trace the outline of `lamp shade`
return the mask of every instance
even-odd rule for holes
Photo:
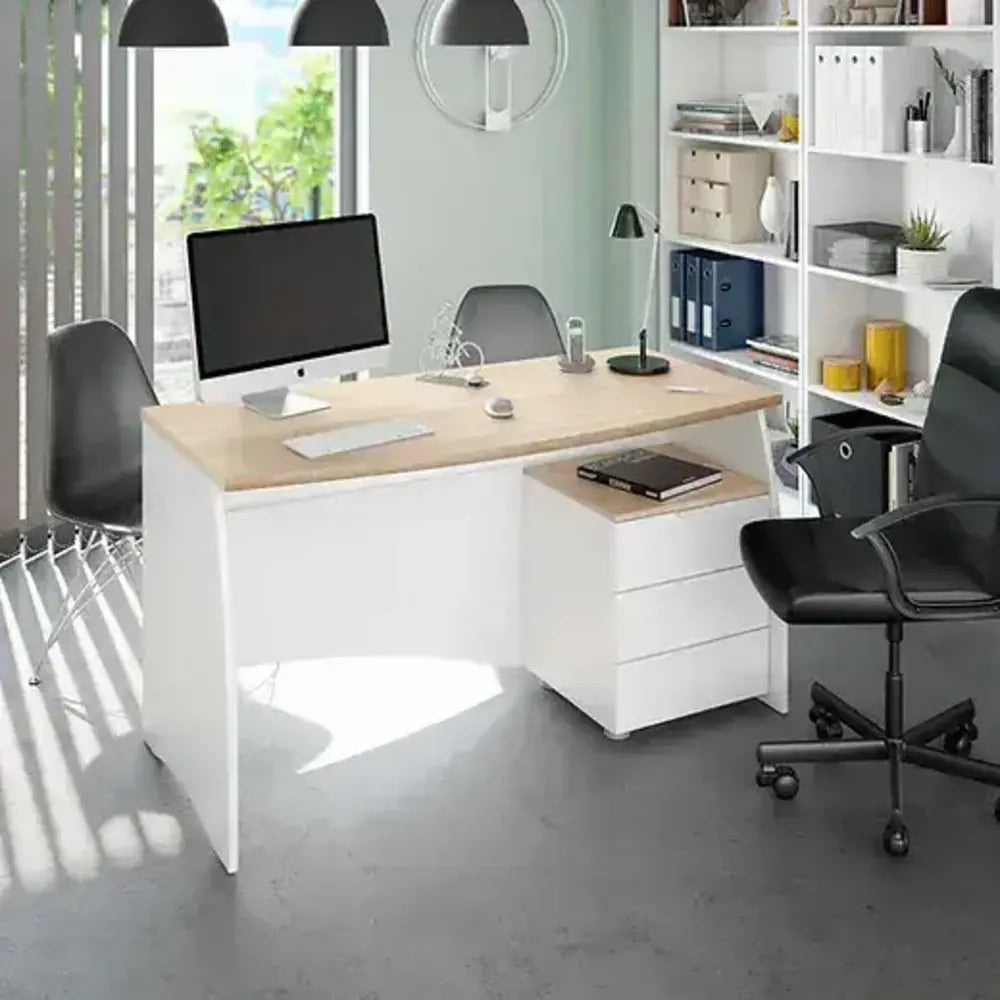
[[[523,15],[515,0],[445,0],[435,18],[431,33],[432,44],[447,46],[527,46],[530,42],[528,29]]]
[[[620,206],[616,215],[611,232],[611,237],[615,239],[643,239],[645,234],[638,211],[634,205],[626,203]]]
[[[191,47],[228,46],[229,38],[225,21],[214,0],[132,0],[126,11],[119,30],[118,45],[124,47],[156,48],[161,47]]]
[[[389,45],[388,28],[381,9],[375,0],[303,0],[295,15],[289,37],[289,46],[340,47],[380,47]]]

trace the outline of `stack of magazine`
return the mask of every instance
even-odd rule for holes
[[[747,355],[755,364],[794,376],[798,376],[799,364],[799,347],[796,338],[777,335],[770,335],[765,337],[754,339],[748,339],[746,343]]]
[[[741,100],[718,99],[718,100],[700,100],[678,103],[675,129],[683,132],[719,135],[737,135],[757,131],[751,115]]]

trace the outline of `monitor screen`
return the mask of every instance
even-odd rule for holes
[[[199,375],[203,380],[389,344],[376,220],[373,214],[190,234],[187,247]]]

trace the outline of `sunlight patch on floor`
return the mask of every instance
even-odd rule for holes
[[[297,772],[303,775],[392,743],[460,715],[503,693],[496,669],[478,663],[427,658],[374,658],[361,657],[283,664],[276,672],[273,664],[241,671],[241,685],[250,699],[326,728],[330,735],[329,746]]]

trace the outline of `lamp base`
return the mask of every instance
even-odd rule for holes
[[[670,363],[668,359],[652,355],[647,355],[645,365],[641,364],[639,353],[630,355],[620,355],[609,358],[607,362],[609,369],[619,374],[640,376],[645,375],[659,375],[669,373],[670,369]]]

